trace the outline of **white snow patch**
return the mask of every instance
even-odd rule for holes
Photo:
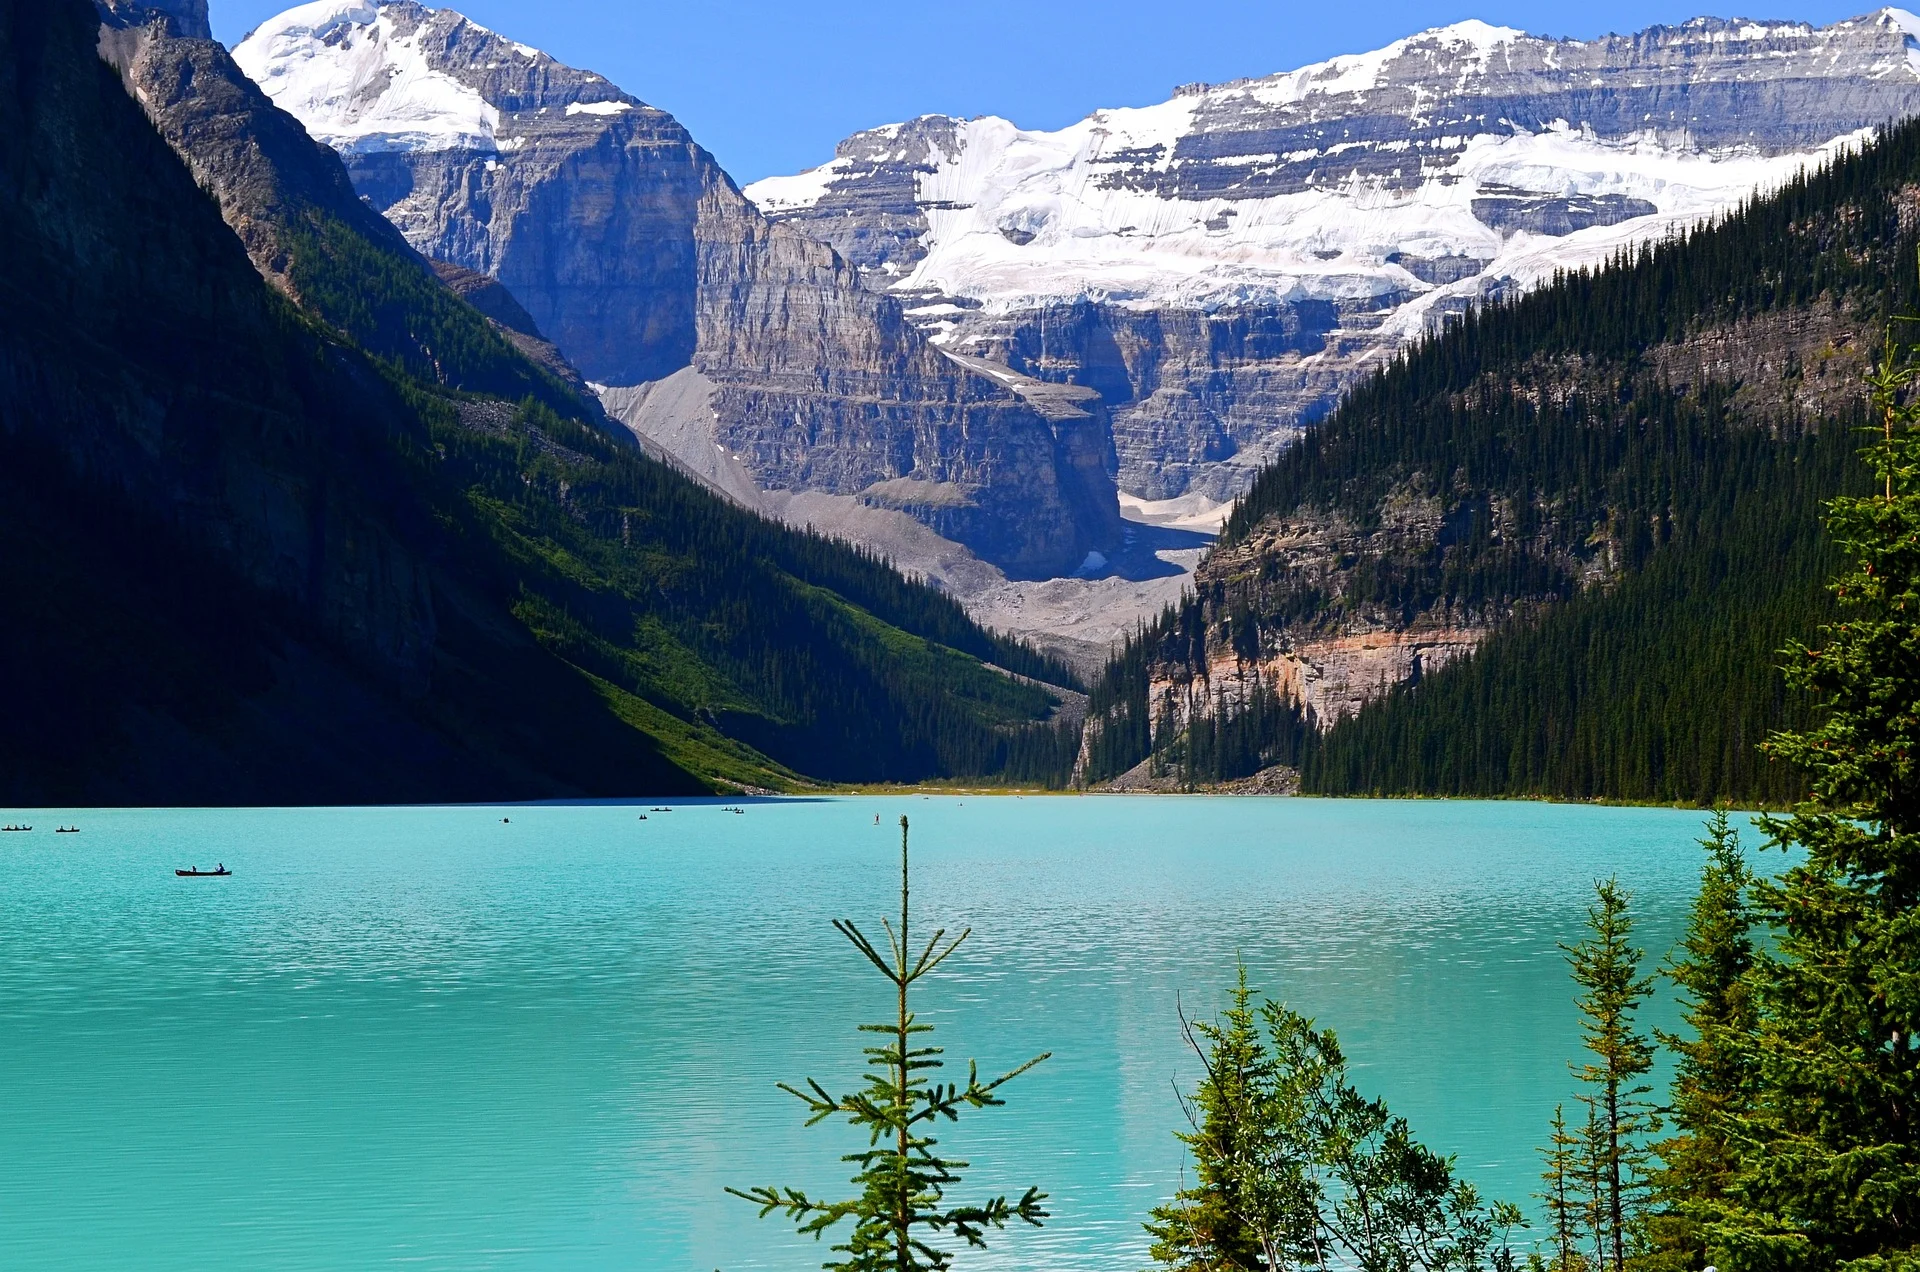
[[[1218,535],[1233,507],[1232,501],[1213,501],[1196,492],[1164,500],[1145,500],[1121,490],[1119,497],[1121,513],[1125,520]]]
[[[976,299],[990,315],[1083,298],[1131,308],[1215,308],[1306,299],[1357,300],[1414,292],[1452,297],[1506,278],[1550,276],[1555,262],[1587,263],[1615,247],[1683,228],[1792,178],[1802,167],[1868,135],[1842,137],[1813,153],[1766,157],[1745,146],[1709,152],[1654,132],[1611,140],[1561,122],[1541,133],[1499,131],[1443,138],[1422,153],[1446,158],[1410,190],[1356,174],[1332,187],[1233,199],[1178,199],[1109,179],[1119,170],[1110,156],[1125,151],[1127,166],[1166,170],[1200,107],[1217,93],[1298,94],[1365,78],[1358,60],[1337,60],[1287,76],[1184,96],[1144,108],[1101,111],[1056,132],[1030,131],[992,116],[956,123],[954,152],[918,178],[926,255],[892,285],[901,292]],[[1654,214],[1560,238],[1494,230],[1474,215],[1472,202],[1495,186],[1551,197],[1616,196],[1651,204]],[[850,170],[850,160],[838,159],[806,173],[755,182],[745,192],[769,214],[812,208]],[[1518,31],[1462,22],[1360,57],[1383,65],[1388,53],[1423,42],[1469,59],[1496,55]],[[1475,279],[1434,288],[1387,258],[1465,258],[1487,263]],[[1248,155],[1233,163],[1253,171],[1294,156]],[[1426,323],[1432,303],[1405,307],[1405,320]],[[923,306],[916,318],[958,317]]]
[[[572,103],[567,106],[566,113],[569,117],[580,115],[609,116],[620,114],[633,109],[630,103],[618,101],[604,101],[591,103]]]
[[[501,114],[475,90],[429,65],[418,35],[396,36],[393,20],[369,0],[320,0],[290,10],[265,23],[233,50],[235,60],[275,103],[299,118],[314,137],[344,152],[463,149],[493,151]]]
[[[767,213],[794,211],[815,206],[828,191],[829,186],[850,168],[849,160],[837,159],[827,164],[795,175],[768,177],[745,187],[742,193]]]
[[[1878,15],[1890,22],[1909,36],[1920,37],[1920,17],[1909,11],[1895,7],[1887,7],[1880,10]]]

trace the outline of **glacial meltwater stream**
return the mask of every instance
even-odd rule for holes
[[[1337,1028],[1364,1090],[1381,1095],[1491,1196],[1527,1201],[1552,1106],[1569,1096],[1578,1025],[1558,943],[1578,938],[1595,877],[1616,875],[1632,889],[1651,963],[1672,947],[1701,863],[1698,813],[1537,805],[1144,797],[911,797],[757,803],[740,816],[708,803],[647,814],[649,805],[292,810],[0,811],[37,829],[0,838],[0,1267],[69,1269],[809,1269],[830,1252],[722,1192],[726,1185],[793,1184],[837,1194],[850,1171],[837,1157],[864,1144],[840,1127],[803,1128],[803,1111],[776,1081],[856,1085],[862,1022],[887,1018],[889,988],[828,925],[846,915],[874,932],[895,902],[898,815],[913,816],[915,926],[973,927],[974,936],[922,992],[919,1007],[952,1061],[1006,1067],[1046,1050],[1053,1058],[1006,1088],[1007,1103],[944,1129],[943,1146],[972,1163],[962,1197],[1042,1186],[1053,1216],[1044,1229],[1002,1233],[972,1267],[1132,1272],[1145,1264],[1141,1221],[1182,1177],[1174,1083],[1193,1079],[1177,1012],[1211,1014],[1243,958],[1256,986]],[[219,863],[231,878],[176,878],[175,868]],[[1672,1023],[1663,999],[1648,1023]]]

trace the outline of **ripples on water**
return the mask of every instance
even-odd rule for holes
[[[843,914],[874,930],[893,906],[898,813],[915,817],[915,925],[976,929],[920,1000],[953,1059],[1007,1067],[1046,1049],[1054,1058],[1007,1089],[1009,1103],[947,1128],[947,1148],[974,1162],[969,1192],[1043,1186],[1055,1216],[1044,1230],[1005,1234],[976,1266],[1131,1271],[1145,1262],[1140,1221],[1180,1180],[1173,1081],[1191,1082],[1175,1008],[1210,1014],[1243,957],[1257,986],[1337,1027],[1364,1089],[1382,1094],[1492,1195],[1525,1199],[1547,1114],[1566,1094],[1577,1031],[1557,942],[1577,937],[1593,878],[1614,873],[1638,892],[1646,946],[1663,954],[1678,933],[1699,863],[1698,814],[1528,805],[1130,798],[847,800],[754,805],[744,818],[703,806],[648,817],[627,806],[355,810],[34,812],[33,825],[80,822],[81,836],[6,835],[0,905],[0,1265],[37,1268],[254,1269],[739,1269],[816,1267],[829,1252],[721,1193],[725,1184],[794,1183],[837,1193],[853,1141],[837,1129],[802,1130],[798,1104],[772,1084],[811,1075],[844,1089],[858,1076],[856,1021],[886,1017],[887,988],[827,925]],[[232,879],[175,879],[174,867],[221,861]]]

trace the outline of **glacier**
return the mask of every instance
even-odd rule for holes
[[[755,182],[744,191],[773,219],[803,226],[844,253],[873,285],[907,299],[909,317],[952,351],[1004,361],[1028,375],[1097,385],[1115,414],[1121,490],[1154,501],[1198,491],[1227,500],[1358,377],[1464,309],[1714,217],[1920,108],[1920,17],[1886,9],[1831,26],[1709,18],[1591,41],[1548,39],[1474,20],[1436,28],[1373,50],[1254,80],[1184,86],[1156,105],[1096,111],[1062,130],[1025,130],[1005,118],[926,116],[853,135],[819,168]]]

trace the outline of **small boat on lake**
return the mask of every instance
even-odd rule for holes
[[[222,864],[213,870],[187,869],[175,869],[176,876],[183,877],[209,877],[230,876],[233,872]]]
[[[79,833],[79,828],[77,827],[60,827],[56,829],[56,834],[64,834]]]
[[[31,832],[34,827],[23,825],[8,825],[4,827],[0,827],[0,833],[14,833]]]

